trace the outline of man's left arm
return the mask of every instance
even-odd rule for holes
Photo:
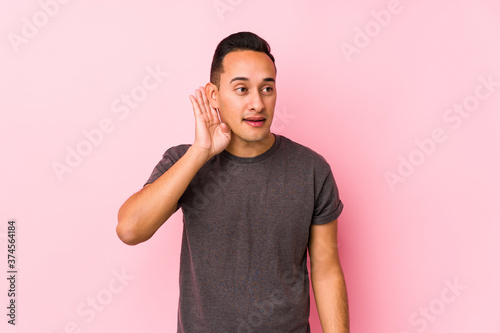
[[[346,286],[342,269],[340,263],[337,246],[337,219],[332,222],[320,225],[311,225],[309,243],[309,250],[311,269],[311,280],[321,325],[324,333],[349,333],[349,318]]]

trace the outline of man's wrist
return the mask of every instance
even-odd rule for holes
[[[210,153],[207,149],[201,148],[194,145],[193,145],[188,148],[186,154],[188,154],[193,158],[199,163],[203,166],[207,161],[211,159],[212,157]]]

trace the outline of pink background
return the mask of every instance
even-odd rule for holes
[[[0,243],[2,275],[6,272],[6,237],[8,219],[17,220],[17,327],[6,324],[7,280],[0,278],[1,332],[175,332],[176,322],[179,256],[182,225],[180,211],[147,242],[132,248],[122,244],[115,233],[117,211],[123,202],[142,186],[168,146],[193,142],[194,122],[188,95],[208,81],[211,58],[218,41],[236,31],[251,30],[270,42],[278,69],[278,100],[273,130],[320,152],[331,164],[346,208],[339,219],[339,249],[348,287],[352,332],[397,333],[432,332],[500,332],[498,313],[500,270],[498,266],[499,243],[500,161],[500,4],[495,0],[429,1],[267,1],[263,0],[177,1],[44,1],[0,2],[1,152],[0,199]],[[66,164],[67,151],[79,149],[86,154],[58,175],[54,170],[54,163]],[[149,79],[149,91],[141,87],[150,70],[163,72],[156,82]],[[132,109],[120,101],[122,94],[134,94],[137,102]],[[321,332],[314,305],[311,314],[312,332]],[[453,105],[464,105],[461,117]],[[84,133],[94,133],[91,145]]]

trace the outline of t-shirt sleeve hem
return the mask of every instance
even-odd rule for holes
[[[323,216],[313,217],[311,224],[316,225],[326,224],[335,220],[339,217],[342,211],[344,206],[341,200],[335,211],[328,215],[327,216]]]

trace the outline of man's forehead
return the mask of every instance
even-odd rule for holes
[[[236,51],[228,53],[224,58],[223,63],[223,72],[222,74],[232,81],[237,77],[249,78],[251,76],[255,76],[255,74],[263,75],[266,79],[270,77],[275,78],[275,69],[274,64],[271,59],[266,53],[246,50],[243,51]]]

